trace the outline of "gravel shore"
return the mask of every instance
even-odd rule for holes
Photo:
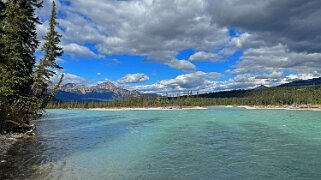
[[[18,141],[23,139],[31,137],[31,136],[28,135],[23,133],[10,133],[8,134],[0,134],[0,156],[5,155],[10,148]],[[0,160],[1,162],[1,158]]]

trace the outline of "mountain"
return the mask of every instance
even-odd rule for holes
[[[321,85],[321,76],[320,78],[316,78],[307,80],[302,80],[294,81],[289,83],[283,84],[277,87],[289,87],[304,86],[312,86]]]
[[[254,89],[267,89],[269,87],[262,85],[259,86]]]
[[[139,91],[132,91],[120,88],[110,82],[103,82],[105,83],[98,84],[94,86],[90,86],[90,87],[82,85],[78,85],[73,83],[68,83],[62,86],[61,87],[56,93],[54,99],[58,101],[109,101],[117,99],[124,99],[132,97],[139,97],[143,95],[138,92]]]

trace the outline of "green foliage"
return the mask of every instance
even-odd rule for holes
[[[51,77],[55,74],[53,69],[60,68],[55,61],[57,56],[61,56],[63,51],[58,45],[61,36],[54,30],[57,24],[56,19],[55,5],[53,2],[52,16],[50,20],[50,26],[48,34],[44,39],[46,42],[42,49],[45,53],[45,57],[40,60],[40,64],[36,69],[36,61],[34,53],[38,47],[39,43],[37,39],[36,25],[40,23],[39,19],[35,14],[36,9],[42,7],[42,0],[0,0],[0,76],[0,130],[5,122],[14,122],[20,124],[29,124],[30,118],[35,116],[39,110],[45,107],[45,102],[49,102],[54,92],[47,92]],[[62,82],[60,81],[57,86]]]
[[[31,88],[33,81],[33,70],[35,63],[35,58],[34,53],[39,43],[39,42],[36,38],[36,25],[39,24],[39,20],[35,13],[35,8],[41,7],[42,3],[36,0],[9,0],[5,2],[5,7],[2,11],[1,30],[2,32],[0,42],[1,46],[0,81],[1,84],[0,89],[1,111],[1,121],[8,120],[13,120],[22,123],[26,122],[27,117],[26,113],[30,110],[29,108],[32,103]],[[15,116],[16,112],[20,113],[19,119]]]
[[[241,90],[222,92],[191,96],[191,94],[185,96],[173,98],[164,97],[150,98],[142,97],[136,98],[132,98],[125,100],[117,100],[109,102],[51,102],[48,106],[48,108],[83,108],[126,107],[169,107],[174,106],[178,107],[191,106],[204,106],[227,105],[256,105],[260,106],[277,105],[321,105],[321,86],[312,86],[310,87],[299,87],[279,88],[275,88],[251,90]]]
[[[15,1],[11,0],[6,2],[6,7],[4,11],[5,15],[2,25],[3,34],[1,37],[1,42],[4,46],[1,52],[3,56],[1,67],[2,72],[1,74],[4,86],[1,86],[0,94],[12,100],[16,100],[27,101],[31,92],[31,86],[33,79],[33,70],[35,63],[35,58],[34,53],[40,42],[36,39],[36,25],[39,24],[39,19],[34,13],[36,8],[41,6],[41,3],[34,0],[30,1],[24,0],[19,0]]]
[[[49,23],[49,30],[47,34],[44,38],[45,42],[41,49],[45,52],[44,56],[41,60],[36,70],[35,77],[35,81],[33,85],[34,96],[39,100],[38,104],[40,108],[44,108],[50,100],[55,90],[51,92],[52,93],[47,92],[48,88],[51,83],[50,79],[57,73],[53,69],[63,69],[56,62],[56,58],[63,54],[63,49],[59,46],[61,35],[59,35],[55,28],[58,23],[56,21],[56,5],[53,0],[51,16]],[[57,85],[59,86],[61,83],[63,75]],[[56,89],[58,88],[53,88]]]

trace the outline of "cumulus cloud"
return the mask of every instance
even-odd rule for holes
[[[210,80],[218,78],[222,76],[220,73],[212,72],[208,72],[208,73],[200,71],[195,72],[187,74],[180,75],[173,79],[165,80],[160,81],[154,84],[150,85],[134,86],[130,88],[135,89],[136,89],[143,92],[150,93],[172,93],[180,91],[194,90],[198,90],[203,89],[210,84],[212,84]]]
[[[189,57],[189,60],[194,61],[217,61],[219,60],[217,55],[216,54],[202,51],[198,51],[200,52],[197,52]]]
[[[74,43],[69,43],[71,44],[64,45],[62,46],[65,52],[65,53],[73,55],[80,57],[88,57],[93,58],[98,57],[95,53],[88,48],[84,46]]]
[[[51,78],[51,81],[55,84],[59,82],[60,78],[62,75],[63,73],[64,75],[64,79],[63,77],[62,85],[69,83],[73,83],[83,85],[90,85],[94,83],[95,82],[86,79],[86,78],[73,74],[70,73],[56,72],[56,75]]]
[[[229,0],[225,1],[213,0],[193,0],[187,1],[183,0],[169,1],[157,0],[153,1],[147,0],[140,1],[136,0],[128,1],[105,1],[95,0],[89,1],[79,0],[67,1],[69,5],[65,6],[58,2],[58,8],[65,18],[59,19],[62,30],[64,44],[68,44],[66,50],[77,55],[94,57],[95,53],[89,48],[84,46],[85,43],[95,43],[95,49],[101,54],[107,55],[116,54],[128,54],[146,56],[148,60],[155,61],[183,71],[189,71],[197,69],[192,63],[178,60],[175,57],[180,50],[189,49],[200,50],[190,58],[191,61],[219,59],[223,56],[213,53],[206,53],[229,46],[234,46],[240,49],[267,46],[273,46],[280,43],[287,47],[292,51],[315,53],[320,52],[321,48],[320,39],[321,24],[317,20],[321,13],[319,0],[312,0],[308,2],[301,0],[287,0],[283,1],[275,0],[268,1],[262,0]],[[239,36],[230,38],[227,27],[239,29],[245,32]],[[43,20],[47,18],[51,2],[46,0],[44,9],[39,12]],[[84,53],[78,52],[81,46]],[[40,33],[44,28],[40,27]]]
[[[207,72],[197,71],[197,72],[180,75],[172,79],[162,80],[153,84],[149,85],[142,85],[130,86],[125,83],[145,82],[150,78],[143,74],[129,74],[125,76],[116,82],[114,82],[106,78],[105,81],[110,81],[123,88],[133,90],[137,90],[143,93],[153,93],[175,95],[178,93],[182,95],[187,93],[187,91],[191,91],[195,92],[204,93],[219,91],[223,91],[239,89],[252,89],[262,85],[272,87],[297,80],[305,79],[303,80],[319,77],[321,76],[321,74],[317,72],[309,73],[303,73],[286,75],[281,72],[263,73],[259,73],[254,76],[251,74],[241,74],[227,80],[221,81],[217,80],[224,75],[214,72]],[[64,79],[62,84],[73,83],[80,85],[88,85],[86,86],[94,85],[98,83],[102,83],[102,81],[95,82],[74,74],[64,73]],[[58,72],[52,79],[54,83],[58,82],[62,72]]]
[[[128,74],[118,80],[117,82],[121,84],[130,83],[134,83],[145,82],[149,80],[149,77],[144,74],[137,73],[135,74]]]
[[[275,71],[270,74],[262,74],[255,77],[255,79],[271,79],[272,77],[272,79],[276,78],[280,78],[283,77],[283,73],[281,72],[277,72]]]
[[[66,62],[64,59],[58,57],[57,59],[56,57],[56,61],[57,63],[61,63],[62,64]]]
[[[44,22],[43,24],[37,24],[37,37],[39,40],[43,40],[42,39],[47,33],[49,25],[48,22]]]
[[[224,1],[218,0],[208,0],[209,6],[208,5],[209,11],[212,15],[212,21],[225,27],[225,26],[237,28],[252,34],[258,34],[263,40],[275,43],[282,43],[288,46],[290,49],[295,51],[320,52],[321,48],[320,39],[321,25],[318,20],[321,16],[321,1],[317,0],[281,0],[283,1],[277,0],[228,0]]]
[[[59,18],[60,26],[59,31],[64,35],[62,41],[66,52],[74,55],[95,58],[105,55],[125,54],[143,56],[149,61],[157,62],[182,71],[195,73],[185,74],[172,79],[160,81],[154,84],[134,87],[147,92],[157,92],[184,90],[191,88],[207,91],[215,91],[231,89],[253,88],[259,85],[273,86],[301,78],[302,79],[320,76],[321,70],[321,25],[319,18],[321,14],[321,0],[268,0],[188,0],[177,0],[173,1],[165,0],[142,0],[120,1],[113,0],[109,1],[93,0],[89,1],[81,0],[67,0],[68,5],[64,5],[57,1],[59,13],[64,15]],[[198,61],[219,61],[238,51],[242,53],[242,57],[233,64],[227,72],[233,73],[232,78],[225,81],[216,81],[206,77],[202,71],[194,72],[197,68],[194,63]],[[50,0],[45,0],[45,8],[39,12],[44,24],[38,28],[39,34],[44,34],[46,29],[50,10]],[[197,52],[186,59],[176,59],[177,54],[184,49],[192,49]],[[229,28],[238,31],[235,36],[229,36]],[[95,45],[86,48],[87,43]]]
[[[207,73],[200,71],[197,72],[183,75],[181,75],[176,77],[175,79],[165,80],[160,81],[159,84],[169,87],[177,89],[182,89],[195,88],[200,87],[207,83],[207,79],[214,79],[220,77],[221,75],[220,73],[212,72]]]
[[[321,67],[321,53],[294,52],[289,50],[287,47],[281,44],[269,47],[250,48],[246,50],[240,60],[236,65],[236,68],[232,71],[237,74],[244,73],[266,72],[281,71],[288,70],[299,73],[307,73],[311,72],[320,71]]]
[[[320,73],[321,65],[321,44],[319,43],[321,39],[321,26],[317,17],[321,16],[321,2],[317,0],[312,0],[308,2],[303,0],[286,0],[282,1],[274,0],[267,1],[263,0],[232,0],[222,1],[215,0],[207,2],[209,11],[212,16],[212,22],[224,27],[232,27],[242,32],[231,39],[228,46],[243,51],[243,55],[239,61],[233,66],[231,71],[236,75],[245,74],[250,74],[254,76],[258,73],[267,72],[271,73],[276,71],[280,72],[289,71],[295,75],[304,73],[307,74],[313,74],[315,71]]]
[[[184,71],[192,71],[196,69],[195,65],[189,62],[190,61],[182,60],[173,60],[166,62],[167,65],[173,68],[174,68]]]
[[[175,95],[178,93],[183,94],[190,90],[197,91],[200,93],[204,93],[222,91],[241,89],[252,89],[258,87],[262,85],[270,87],[274,87],[282,84],[291,82],[296,80],[305,79],[309,79],[319,77],[321,74],[316,72],[312,73],[306,73],[285,75],[279,72],[268,73],[262,74],[258,74],[254,76],[251,74],[246,74],[238,75],[233,78],[223,81],[217,81],[217,78],[221,75],[217,73],[211,73],[197,72],[195,73],[188,74],[177,76],[176,78],[167,80],[163,80],[151,85],[145,85],[129,87],[131,89],[135,89],[145,93],[158,93],[164,95],[168,93],[171,95]]]
[[[96,0],[90,1],[79,0],[67,1],[71,5],[60,7],[63,9],[64,19],[58,19],[63,30],[63,42],[66,44],[75,44],[82,46],[86,43],[94,43],[96,49],[100,55],[127,54],[147,57],[147,60],[154,61],[184,71],[189,71],[197,69],[191,62],[176,59],[176,56],[179,51],[186,49],[214,50],[220,48],[230,40],[227,28],[218,26],[211,22],[211,16],[206,11],[207,2],[203,0],[197,0],[187,1],[183,0],[171,1],[156,0],[154,1],[146,0],[140,1],[136,0],[130,1],[102,1]],[[78,51],[77,55],[87,55],[94,56],[89,51],[84,49],[87,53],[81,54]],[[74,46],[72,50],[76,51]],[[66,50],[70,50],[69,46]]]

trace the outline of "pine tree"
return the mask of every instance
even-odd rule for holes
[[[63,69],[56,62],[56,58],[63,54],[63,49],[59,46],[61,35],[59,35],[55,28],[58,24],[56,20],[56,5],[54,0],[52,6],[51,17],[49,23],[49,27],[47,35],[44,38],[45,42],[41,50],[45,53],[43,59],[42,57],[37,68],[35,78],[35,82],[33,87],[35,96],[38,98],[38,102],[39,108],[44,108],[50,100],[53,95],[54,95],[54,91],[58,88],[62,80],[63,76],[61,76],[60,80],[56,86],[49,95],[48,92],[48,86],[53,83],[49,80],[56,74],[55,69]]]
[[[3,46],[1,50],[0,77],[1,84],[0,89],[1,106],[2,120],[7,119],[21,123],[28,123],[27,115],[32,98],[31,88],[33,83],[33,72],[35,64],[35,58],[34,54],[38,46],[39,42],[37,39],[36,25],[40,23],[38,18],[35,14],[35,9],[42,7],[42,2],[39,0],[7,0],[5,2],[4,17],[1,22],[1,28],[2,32],[0,42]]]
[[[3,20],[5,16],[4,17],[5,3],[1,0],[0,1],[0,34],[1,36],[3,32],[2,29],[3,26],[2,25]]]
[[[3,29],[4,25],[5,11],[5,3],[1,0],[0,1],[0,86],[1,84],[0,89],[0,94],[1,92],[1,88],[2,90],[1,86],[3,86],[3,81],[4,61],[5,63],[4,54],[5,54],[3,50],[4,50],[4,44],[2,40],[3,38],[4,33]],[[0,103],[2,102],[1,100]],[[1,99],[1,95],[0,97]]]
[[[2,69],[4,65],[4,51],[3,53],[4,45],[2,39],[3,39],[3,35],[4,31],[3,30],[3,26],[5,15],[5,3],[1,0],[0,0],[0,75],[2,75],[2,73],[1,72],[4,70]],[[1,76],[0,78],[0,79],[1,86],[3,84],[1,80]]]
[[[1,0],[0,1],[0,125],[2,121],[3,121],[5,112],[4,111],[4,100],[2,94],[5,93],[1,91],[5,88],[2,88],[4,84],[4,55],[3,48],[4,50],[4,45],[2,41],[3,35],[3,21],[5,16],[4,13],[5,7],[5,3]]]

